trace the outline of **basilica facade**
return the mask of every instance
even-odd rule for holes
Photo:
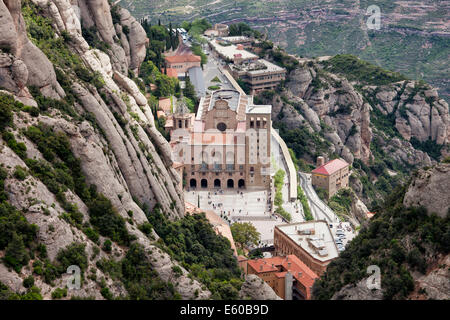
[[[183,163],[183,178],[185,187],[192,189],[269,189],[270,183],[271,109],[271,105],[254,105],[252,96],[248,96],[240,91],[228,89],[216,91],[200,100],[198,110],[195,115],[191,113],[181,99],[172,118],[173,120],[170,130],[174,162]]]

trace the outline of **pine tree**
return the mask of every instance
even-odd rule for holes
[[[22,266],[29,262],[29,256],[23,241],[22,237],[13,232],[11,241],[6,248],[5,252],[5,256],[4,258],[6,263],[13,267],[16,272],[20,272]]]
[[[183,91],[184,96],[196,102],[197,100],[195,88],[188,77],[186,77],[185,82],[185,87]]]

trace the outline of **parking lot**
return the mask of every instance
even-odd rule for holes
[[[337,223],[331,223],[329,224],[331,231],[336,243],[339,252],[343,252],[344,251],[347,244],[356,236],[355,232],[349,222],[341,222]]]

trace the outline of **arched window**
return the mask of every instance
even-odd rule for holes
[[[196,179],[191,179],[190,182],[190,187],[192,188],[196,188],[197,187],[197,183]]]

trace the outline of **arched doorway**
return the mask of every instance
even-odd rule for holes
[[[206,179],[202,179],[201,182],[201,187],[203,188],[207,188],[208,187],[208,183]]]
[[[220,188],[221,187],[221,183],[220,179],[215,179],[214,182],[214,187],[216,188]]]
[[[238,187],[241,188],[245,188],[245,183],[244,179],[240,179],[238,182]]]
[[[228,179],[227,182],[227,188],[234,188],[234,180],[230,179]]]
[[[192,188],[196,188],[197,187],[197,183],[196,179],[191,179],[190,182],[190,187]]]

